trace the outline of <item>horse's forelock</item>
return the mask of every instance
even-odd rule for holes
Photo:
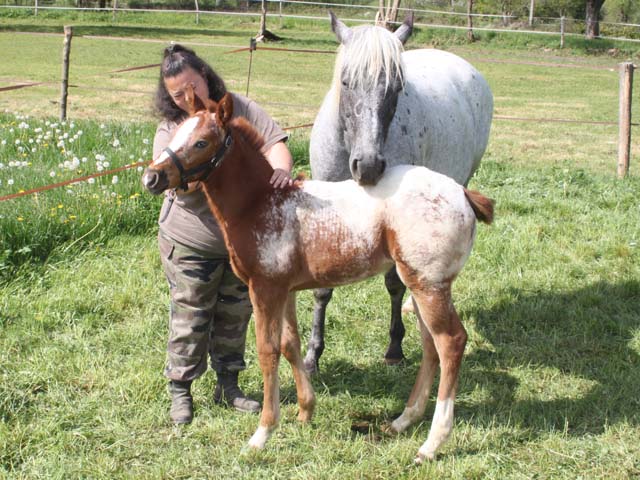
[[[351,88],[358,85],[368,88],[373,87],[378,81],[381,73],[384,72],[385,77],[385,90],[398,78],[403,83],[403,68],[402,59],[403,45],[397,37],[387,30],[381,27],[365,25],[352,28],[353,33],[347,45],[341,45],[339,49],[334,72],[334,86],[339,90],[341,83],[341,75],[346,74]]]

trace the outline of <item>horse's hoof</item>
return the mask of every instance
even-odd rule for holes
[[[398,365],[403,362],[404,358],[405,357],[397,358],[391,358],[385,357],[385,359],[384,360],[386,365],[390,366],[394,366]]]
[[[314,360],[309,360],[305,359],[303,362],[305,370],[309,375],[313,375],[318,373],[319,371],[319,363]]]

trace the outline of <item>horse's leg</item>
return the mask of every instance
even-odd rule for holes
[[[289,294],[284,316],[284,322],[281,343],[281,351],[290,364],[292,368],[296,386],[299,407],[298,420],[305,422],[310,421],[315,407],[315,397],[313,389],[306,370],[302,360],[300,340],[297,326],[296,307],[296,295],[294,291]]]
[[[406,288],[400,279],[398,275],[395,267],[385,274],[385,285],[391,299],[391,320],[389,333],[390,335],[390,342],[385,357],[385,362],[389,365],[393,365],[397,364],[403,360],[404,356],[402,348],[402,343],[405,333],[405,328],[402,319],[402,301]]]
[[[431,427],[427,440],[420,448],[415,461],[420,464],[426,459],[434,459],[437,451],[449,437],[453,428],[454,412],[454,404],[460,366],[466,343],[467,335],[465,330],[453,305],[451,297],[451,282],[434,286],[411,290],[422,320],[432,337],[440,360],[441,374],[437,398],[437,402]]]
[[[314,300],[314,310],[311,335],[310,337],[304,362],[305,370],[311,374],[316,373],[319,369],[319,359],[323,352],[325,345],[324,336],[326,308],[332,296],[333,289],[325,288],[322,288],[313,290]]]
[[[250,290],[250,295],[254,310],[257,352],[259,363],[263,377],[263,405],[258,429],[256,431],[249,441],[249,446],[258,449],[263,448],[277,426],[280,414],[279,397],[279,380],[278,373],[283,320],[288,291],[273,288],[255,287],[251,285]]]
[[[423,417],[428,401],[429,396],[439,362],[438,354],[435,347],[434,341],[425,324],[419,317],[419,312],[418,314],[417,326],[420,331],[423,351],[422,360],[416,379],[414,386],[401,416],[394,420],[391,426],[394,431],[400,433]],[[414,310],[418,313],[418,307]]]

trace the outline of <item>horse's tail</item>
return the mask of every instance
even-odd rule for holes
[[[491,199],[481,194],[480,192],[471,190],[464,188],[465,195],[478,220],[485,223],[490,224],[492,223],[494,214],[494,200]]]

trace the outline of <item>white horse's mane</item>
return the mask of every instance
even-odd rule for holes
[[[404,81],[403,74],[402,53],[404,49],[400,40],[392,33],[381,27],[369,25],[364,25],[352,28],[352,34],[347,45],[341,45],[339,48],[334,71],[333,85],[338,95],[341,84],[341,77],[344,69],[351,89],[356,85],[361,85],[365,88],[373,87],[378,81],[381,73],[385,73],[385,90],[398,78],[402,84]]]

